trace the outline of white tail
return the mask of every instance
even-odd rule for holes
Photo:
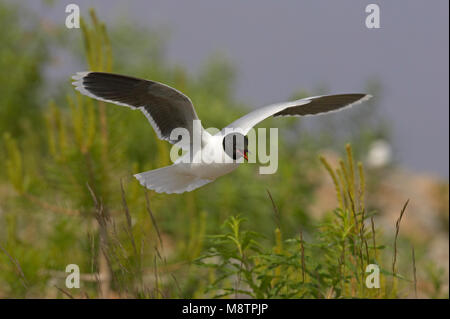
[[[202,179],[195,176],[183,174],[177,170],[176,164],[157,169],[140,173],[134,175],[142,185],[159,193],[181,193],[194,190],[214,180]]]

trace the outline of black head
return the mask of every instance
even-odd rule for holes
[[[248,138],[240,133],[230,133],[224,137],[223,142],[223,148],[226,154],[235,160],[243,157],[248,160],[247,156],[248,150]]]

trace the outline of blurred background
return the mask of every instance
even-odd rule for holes
[[[0,1],[0,134],[0,160],[5,164],[0,173],[0,297],[202,297],[227,296],[225,292],[245,295],[247,285],[252,291],[251,297],[358,297],[401,298],[407,297],[448,298],[449,134],[449,22],[447,1],[379,1],[381,29],[367,29],[365,7],[372,1],[243,1],[132,1]],[[341,113],[317,117],[267,120],[258,127],[280,127],[279,168],[275,175],[258,175],[257,165],[248,165],[194,192],[180,195],[163,195],[144,191],[131,174],[169,164],[169,146],[158,140],[143,114],[78,96],[70,85],[70,75],[83,70],[109,71],[159,81],[175,87],[190,96],[205,127],[221,128],[254,108],[281,101],[322,94],[365,92],[375,97],[367,103]],[[347,247],[356,247],[356,239],[339,232],[343,239],[329,255],[337,254],[333,261],[320,259],[320,248],[329,247],[338,230],[329,230],[329,237],[317,238],[320,229],[352,204],[340,205],[335,184],[319,160],[319,154],[344,176],[346,171],[339,159],[348,157],[348,142],[355,160],[363,165],[366,177],[355,180],[361,196],[340,194],[352,202],[358,196],[356,213],[367,226],[360,233],[375,240],[367,249],[367,259],[385,265],[387,280],[383,294],[368,293],[331,266]],[[209,236],[226,232],[226,220],[238,215],[247,220],[242,227],[261,236],[258,242],[264,252],[252,250],[252,262],[233,257]],[[276,287],[283,282],[276,270],[286,266],[292,276],[296,271],[273,256],[296,256],[302,252],[279,244],[302,235],[305,243],[307,278],[282,295]],[[79,264],[82,274],[82,289],[69,290],[64,286],[66,264]],[[76,3],[81,9],[82,29],[65,28],[67,4]],[[396,221],[407,199],[409,203],[396,240]],[[240,260],[239,273],[230,272],[232,259]],[[275,268],[268,287],[262,278]],[[201,262],[205,256],[216,261],[212,267]],[[257,289],[247,282],[255,278]],[[337,269],[348,262],[344,256]],[[398,256],[391,267],[394,250]],[[350,258],[348,270],[356,262]],[[348,160],[349,176],[353,166]],[[241,283],[240,276],[249,273]]]

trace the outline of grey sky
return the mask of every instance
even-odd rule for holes
[[[445,0],[362,1],[346,0],[341,1],[309,0],[302,1],[242,0],[215,1],[209,0],[171,1],[166,0],[148,1],[103,1],[73,0],[69,1],[56,1],[56,5],[46,12],[34,2],[32,6],[42,15],[54,20],[56,16],[63,23],[65,17],[64,10],[66,3],[78,3],[83,13],[90,7],[95,7],[101,19],[113,24],[116,17],[125,15],[143,25],[152,26],[168,26],[172,31],[168,49],[169,59],[186,66],[191,71],[197,70],[213,52],[224,52],[238,69],[237,97],[258,106],[285,100],[298,88],[312,89],[325,83],[331,92],[351,92],[364,90],[367,80],[373,76],[377,77],[383,85],[382,109],[393,124],[394,141],[401,161],[409,168],[436,174],[448,179],[449,169],[449,2]],[[381,29],[367,29],[364,23],[366,15],[365,6],[370,3],[379,4],[381,12]]]

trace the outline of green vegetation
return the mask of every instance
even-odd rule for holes
[[[281,228],[276,228],[274,234],[275,242],[273,247],[267,251],[259,241],[260,234],[242,229],[243,218],[231,216],[225,223],[226,231],[221,235],[211,236],[211,247],[207,253],[199,259],[198,263],[214,270],[207,290],[215,297],[234,295],[245,295],[256,298],[379,298],[398,297],[396,279],[408,280],[381,267],[380,251],[385,247],[377,244],[377,237],[372,214],[366,212],[364,201],[365,184],[362,164],[358,163],[359,178],[357,183],[351,146],[347,145],[347,163],[341,160],[335,172],[325,158],[320,159],[335,184],[339,207],[322,221],[317,228],[318,234],[310,241],[304,240],[302,230],[296,237],[283,240]],[[383,289],[374,289],[366,287],[366,278],[371,271],[365,272],[368,264],[378,264],[384,276],[392,280],[383,281]],[[366,224],[371,224],[372,228],[366,228]]]
[[[0,35],[3,43],[0,52],[0,87],[7,88],[0,96],[0,159],[5,165],[0,174],[0,297],[62,297],[185,298],[249,296],[259,298],[393,298],[409,296],[414,286],[410,259],[399,258],[392,265],[393,247],[374,225],[374,212],[365,204],[370,176],[364,177],[362,163],[355,164],[351,147],[347,146],[346,158],[336,170],[323,158],[317,159],[318,150],[334,144],[343,149],[344,143],[325,136],[314,137],[309,135],[293,140],[284,136],[287,131],[297,130],[298,121],[272,121],[281,130],[279,159],[280,165],[276,175],[260,176],[255,166],[248,165],[194,192],[177,195],[157,194],[146,190],[133,178],[133,174],[169,164],[169,144],[159,140],[142,114],[87,98],[75,92],[67,79],[61,87],[61,93],[45,104],[39,91],[45,88],[42,73],[50,58],[47,53],[52,45],[85,47],[86,70],[119,72],[163,82],[184,92],[190,96],[205,127],[222,127],[250,109],[233,97],[234,68],[223,59],[212,58],[198,75],[192,77],[180,66],[171,66],[165,60],[163,37],[125,25],[109,30],[91,11],[88,21],[83,21],[81,37],[73,43],[49,43],[37,21],[26,31],[16,18],[22,14],[22,9],[0,3]],[[335,185],[338,208],[318,220],[309,211],[316,200],[317,176],[327,170]],[[379,264],[382,272],[381,289],[366,289],[365,284],[365,267],[370,263]],[[82,273],[80,289],[65,289],[65,269],[68,264],[78,264]],[[363,142],[352,139],[357,159],[369,141],[386,133],[381,129],[366,125]],[[437,270],[431,270],[437,298],[443,281]],[[129,41],[130,27],[139,42]],[[352,136],[356,136],[361,127],[353,127]],[[398,250],[410,250],[410,246],[399,245]],[[129,60],[130,52],[140,52]],[[262,125],[270,126],[272,119]]]

